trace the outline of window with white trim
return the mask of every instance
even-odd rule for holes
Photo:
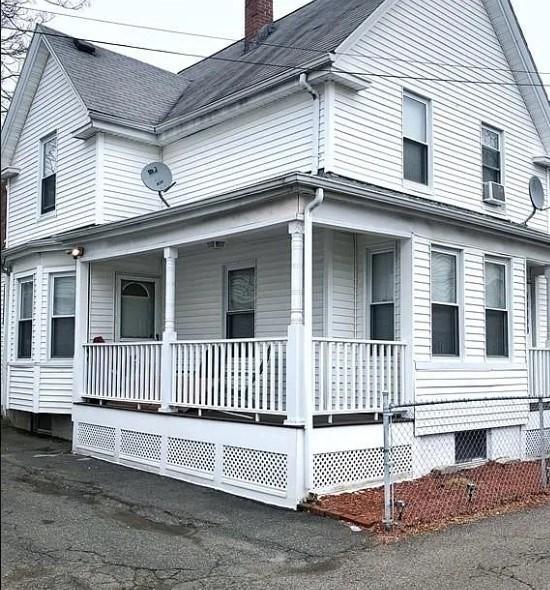
[[[503,261],[489,260],[485,260],[485,309],[486,355],[489,357],[507,357],[509,353],[509,332],[507,282],[507,263]]]
[[[56,204],[56,183],[57,161],[57,135],[55,134],[42,140],[41,145],[41,214],[44,214],[55,210]]]
[[[483,182],[489,182],[502,183],[502,132],[486,125],[482,125],[482,168]]]
[[[227,292],[226,315],[226,337],[231,339],[236,338],[253,338],[255,333],[255,268],[247,268],[228,270],[226,285]]]
[[[30,359],[32,355],[33,308],[34,292],[34,284],[32,276],[19,280],[19,294],[18,325],[17,357],[20,359]]]
[[[403,179],[425,185],[429,185],[429,161],[430,157],[429,136],[429,107],[430,101],[413,94],[406,92],[403,95]]]
[[[50,311],[51,319],[50,342],[50,354],[51,358],[72,358],[74,354],[75,318],[75,275],[58,275],[52,276],[51,289],[51,304]]]
[[[373,253],[371,256],[371,276],[370,319],[370,338],[374,340],[379,340],[394,341],[394,251],[387,252]]]
[[[460,314],[458,292],[458,253],[449,251],[432,249],[431,256],[431,303],[432,355],[437,356],[459,356],[460,352],[459,319]]]

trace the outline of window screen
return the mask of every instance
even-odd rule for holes
[[[41,212],[46,213],[54,210],[56,203],[56,183],[57,161],[57,137],[53,136],[42,142],[42,169],[41,192]]]
[[[51,329],[51,356],[54,358],[72,358],[74,354],[75,299],[75,276],[58,276],[53,278],[52,298]]]
[[[486,352],[487,356],[496,357],[504,357],[508,356],[508,320],[507,299],[506,276],[507,267],[505,263],[490,262],[486,260],[485,267],[485,294],[486,344]]]
[[[27,279],[19,282],[19,307],[18,330],[18,358],[22,359],[31,358],[32,350],[33,309],[33,290],[34,288],[32,280]]]
[[[429,155],[428,132],[428,103],[422,99],[405,94],[403,98],[403,169],[404,179],[427,185],[429,181],[429,171],[428,167]]]
[[[458,285],[457,276],[457,254],[437,251],[432,251],[431,258],[431,288],[432,310],[432,355],[455,356],[459,355],[459,310],[457,294]]]

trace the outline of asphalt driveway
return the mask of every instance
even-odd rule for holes
[[[7,590],[124,589],[134,590],[233,589],[397,589],[448,590],[461,589],[550,589],[550,506],[492,518],[384,546],[368,533],[354,531],[343,523],[303,513],[280,510],[180,482],[72,455],[67,444],[16,432],[9,427],[2,431],[2,588]]]

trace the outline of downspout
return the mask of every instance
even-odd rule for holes
[[[313,242],[312,213],[324,201],[324,189],[317,187],[314,199],[305,206],[304,211],[304,336],[303,349],[304,381],[304,483],[306,491],[309,494],[313,488],[313,463],[312,446],[314,397],[313,384],[314,379],[313,372],[312,312],[313,300]],[[317,175],[319,168],[320,99],[319,94],[308,81],[306,73],[301,73],[299,80],[300,86],[310,94],[313,100],[312,141],[312,175]]]
[[[313,299],[312,295],[313,289],[313,246],[312,223],[312,212],[324,201],[324,189],[317,187],[315,197],[304,209],[304,335],[303,352],[304,374],[304,477],[305,488],[308,493],[313,489],[313,465],[312,444],[314,403],[313,402],[314,393],[313,388],[314,376],[313,368],[312,313]]]

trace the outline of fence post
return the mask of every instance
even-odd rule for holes
[[[391,412],[389,402],[389,393],[383,390],[383,451],[384,473],[384,516],[383,523],[386,530],[390,530],[393,525],[393,520],[391,480],[391,427]]]
[[[544,425],[544,408],[543,397],[538,397],[539,422],[540,444],[541,475],[541,487],[544,488],[548,485],[547,477],[546,462],[546,447],[544,433],[545,430]]]

